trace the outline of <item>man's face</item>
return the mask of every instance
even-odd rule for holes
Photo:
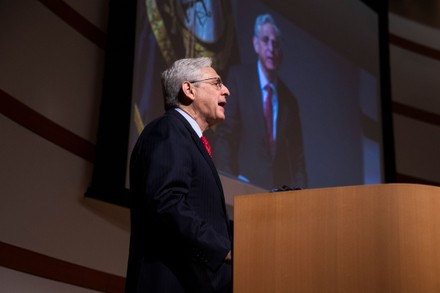
[[[258,37],[254,36],[253,41],[255,51],[258,55],[264,71],[267,73],[272,72],[276,72],[281,64],[282,54],[280,46],[279,38],[273,26],[269,23],[266,23],[260,26],[259,35]]]
[[[230,95],[229,91],[226,86],[222,84],[219,75],[212,67],[202,68],[203,75],[197,83],[196,92],[195,90],[194,108],[197,112],[197,115],[211,126],[224,120],[225,118],[224,108],[226,104],[226,97]]]

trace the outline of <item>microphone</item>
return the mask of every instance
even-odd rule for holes
[[[275,188],[270,191],[271,192],[277,192],[288,191],[296,190],[300,190],[304,189],[298,186],[293,187],[285,185],[283,185],[283,186],[279,188]]]

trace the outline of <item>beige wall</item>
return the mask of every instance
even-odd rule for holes
[[[64,261],[118,276],[125,276],[129,235],[129,213],[126,209],[90,199],[84,199],[84,194],[90,182],[93,165],[86,160],[64,149],[1,114],[0,119],[1,144],[0,149],[0,197],[0,241]],[[81,138],[95,144],[104,62],[104,51],[73,28],[39,1],[16,0],[0,2],[0,90]],[[440,115],[439,85],[440,61],[422,56],[391,44],[391,65],[393,100],[404,104]],[[396,145],[397,171],[402,174],[440,183],[440,126],[418,121],[395,113],[394,117]],[[0,282],[8,292],[93,292],[85,289],[48,280],[0,267]],[[390,15],[390,32],[439,50],[438,30],[421,26],[416,23]],[[70,0],[64,2],[95,26],[105,32],[107,20],[108,0]]]
[[[0,193],[1,197],[0,212],[0,241],[75,264],[120,276],[125,276],[129,235],[129,214],[127,209],[84,198],[84,194],[90,182],[93,165],[84,159],[60,147],[4,116],[0,115],[1,144],[0,149]],[[95,143],[99,112],[105,52],[74,29],[40,2],[28,0],[0,1],[0,80],[0,89],[45,117],[91,143]],[[87,292],[77,287],[59,290],[59,283],[53,282],[53,290],[42,289],[52,287],[51,282],[39,280],[32,276],[1,268],[0,273],[0,288],[11,288],[12,280],[20,280],[19,290],[11,290],[7,292]],[[90,22],[102,30],[106,30],[108,0],[78,1],[65,1]]]

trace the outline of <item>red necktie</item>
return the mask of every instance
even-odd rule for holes
[[[211,148],[207,139],[205,138],[207,137],[201,136],[201,139],[209,155],[212,157],[212,155]]]
[[[269,142],[271,146],[272,149],[273,147],[273,142],[274,144],[273,137],[273,126],[272,105],[272,88],[268,83],[265,87],[266,91],[267,89],[267,94],[266,99],[264,105],[264,115],[266,120],[266,124],[269,137]]]

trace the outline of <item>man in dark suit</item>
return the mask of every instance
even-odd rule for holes
[[[243,181],[262,187],[270,189],[286,185],[294,187],[307,187],[307,177],[304,158],[302,132],[297,101],[295,97],[278,77],[277,73],[282,59],[282,53],[280,41],[280,32],[273,19],[269,14],[257,16],[253,40],[254,49],[258,56],[258,64],[248,65],[240,65],[232,67],[228,75],[228,84],[232,98],[226,110],[226,121],[218,125],[215,131],[215,162],[219,170],[227,174],[235,176]]]
[[[232,292],[231,255],[231,235],[223,191],[219,177],[210,155],[210,148],[205,145],[201,138],[204,131],[225,118],[224,109],[229,92],[214,69],[209,58],[180,59],[162,73],[162,82],[166,113],[146,126],[139,138],[132,153],[130,164],[130,184],[132,193],[130,250],[126,286],[126,292],[195,293],[200,292]]]

